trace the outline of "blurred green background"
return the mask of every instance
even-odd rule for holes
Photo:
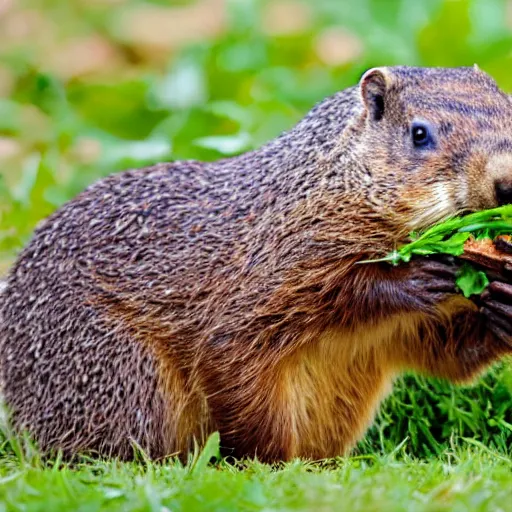
[[[495,77],[503,88],[512,92],[512,0],[265,0],[203,0],[178,2],[123,0],[0,0],[0,276],[28,238],[37,222],[94,180],[118,170],[170,159],[214,159],[254,148],[295,124],[317,100],[355,83],[368,67],[394,64],[452,66],[477,64]],[[407,437],[409,448],[419,455],[434,453],[447,445],[453,432],[506,450],[512,440],[512,375],[508,368],[491,373],[482,384],[468,391],[411,377],[400,384],[361,450],[390,450]]]

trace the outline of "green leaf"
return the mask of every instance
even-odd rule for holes
[[[176,61],[170,71],[152,92],[156,100],[158,106],[164,105],[167,109],[188,109],[199,106],[205,103],[208,94],[206,80],[201,59],[194,60],[191,56],[186,56]]]
[[[249,148],[251,143],[251,138],[249,134],[245,132],[240,132],[233,135],[223,135],[203,137],[195,140],[195,144],[204,148],[216,150],[218,152],[224,155],[231,155],[239,153]]]
[[[488,285],[489,281],[485,273],[485,272],[478,270],[470,264],[464,264],[457,275],[456,282],[457,285],[467,299],[472,295],[478,295],[483,292]]]
[[[102,145],[102,149],[101,162],[113,168],[131,165],[139,165],[146,163],[161,161],[169,157],[172,150],[172,145],[170,141],[161,136],[153,136],[144,140],[140,140],[128,141],[104,135],[100,138]]]
[[[215,432],[210,435],[201,451],[199,449],[197,442],[194,442],[194,454],[190,466],[190,473],[195,474],[203,471],[208,465],[213,458],[217,461],[221,460],[220,447],[220,436],[218,432]]]

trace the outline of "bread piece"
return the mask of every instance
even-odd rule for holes
[[[512,237],[508,235],[501,235],[494,240],[490,239],[485,239],[477,240],[473,238],[468,239],[464,246],[464,252],[460,258],[474,263],[481,267],[493,270],[500,273],[509,268],[512,268]]]

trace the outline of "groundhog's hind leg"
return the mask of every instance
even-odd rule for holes
[[[60,311],[64,314],[59,317],[58,305],[50,318],[44,318],[44,312],[31,311],[40,318],[16,322],[16,329],[10,328],[7,308],[4,319],[2,362],[6,402],[11,411],[14,425],[17,429],[29,430],[43,451],[61,449],[68,455],[89,451],[126,458],[133,457],[133,440],[151,457],[165,456],[172,447],[172,440],[167,439],[164,396],[159,387],[156,364],[151,353],[118,327],[106,325],[91,308],[80,305],[70,308],[69,304]]]

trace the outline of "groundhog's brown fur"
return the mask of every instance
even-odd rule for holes
[[[460,212],[491,207],[506,200],[512,186],[512,101],[478,68],[428,69],[399,67],[370,70],[358,86],[338,93],[313,109],[295,128],[256,151],[213,163],[177,162],[117,174],[97,182],[42,223],[10,272],[1,307],[0,354],[5,397],[17,429],[28,429],[44,450],[60,448],[67,454],[88,450],[130,458],[134,439],[152,458],[189,450],[194,438],[202,442],[211,431],[220,430],[222,448],[236,456],[255,455],[266,461],[302,456],[316,458],[345,454],[363,434],[397,374],[408,368],[462,382],[511,349],[511,285],[493,283],[481,309],[454,292],[454,265],[425,258],[395,268],[386,263],[357,264],[387,254],[411,232]],[[413,144],[410,127],[419,120],[431,128],[431,141],[422,147]]]

